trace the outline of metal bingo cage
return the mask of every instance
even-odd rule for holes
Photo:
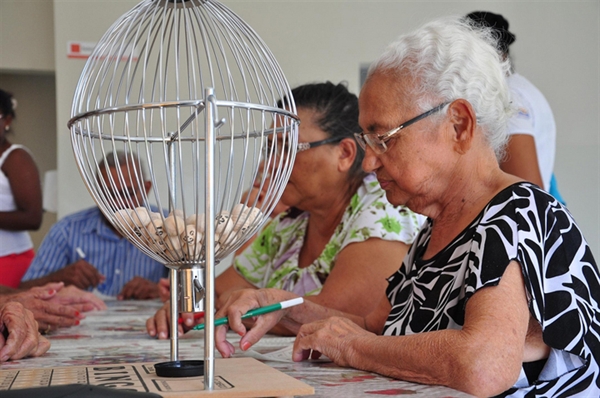
[[[76,162],[88,190],[102,212],[117,230],[143,252],[170,269],[171,295],[171,361],[156,364],[157,374],[167,376],[187,376],[204,374],[205,390],[214,390],[214,291],[215,265],[238,248],[261,228],[279,200],[291,173],[297,146],[298,120],[290,88],[275,58],[257,34],[231,10],[214,0],[144,0],[117,20],[103,36],[85,65],[74,95],[69,127]],[[178,355],[178,312],[205,311],[204,361],[180,361]],[[253,186],[265,193],[262,200],[251,200],[245,193]]]

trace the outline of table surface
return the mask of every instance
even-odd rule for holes
[[[0,366],[0,371],[37,368],[118,364],[127,363],[156,363],[170,360],[170,341],[150,338],[145,331],[145,321],[162,304],[156,301],[125,301],[107,300],[108,310],[88,313],[79,326],[54,331],[48,335],[53,347],[43,356],[4,363]],[[280,371],[314,387],[316,397],[394,396],[407,395],[414,397],[469,397],[469,395],[445,387],[424,385],[396,380],[372,373],[349,368],[342,368],[328,361],[304,362],[295,363],[291,361],[291,349],[294,338],[273,336],[266,336],[248,352],[237,351],[235,356],[251,356]],[[203,332],[191,331],[179,339],[179,360],[204,359],[204,343]],[[233,334],[230,340],[239,340],[239,336]]]

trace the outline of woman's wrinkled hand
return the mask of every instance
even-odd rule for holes
[[[352,360],[356,358],[352,349],[352,342],[356,340],[375,336],[374,334],[365,330],[347,318],[337,317],[331,317],[326,319],[306,324],[301,327],[298,333],[295,341],[292,355],[292,359],[297,362],[308,359],[318,359],[323,355],[327,357],[340,366],[348,367],[352,366],[357,368],[357,364],[353,364]]]
[[[47,352],[50,347],[50,342],[38,332],[38,325],[31,312],[18,302],[9,302],[0,307],[0,362],[19,359],[30,356],[34,357],[39,356]]]

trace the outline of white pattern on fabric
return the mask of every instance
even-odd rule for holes
[[[392,308],[384,328],[384,335],[405,335],[445,329],[461,329],[464,322],[464,310],[468,299],[481,288],[497,285],[509,263],[514,259],[521,264],[529,300],[530,313],[541,324],[544,340],[551,348],[551,353],[536,381],[532,384],[527,380],[523,368],[516,384],[502,395],[513,397],[546,396],[567,396],[600,397],[599,363],[600,357],[600,279],[594,258],[586,241],[567,209],[551,196],[531,183],[518,183],[507,188],[498,194],[469,226],[443,250],[430,259],[421,260],[430,238],[432,223],[428,220],[410,250],[400,270],[390,277],[387,292]]]

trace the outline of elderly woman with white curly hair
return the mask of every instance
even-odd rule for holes
[[[428,216],[428,221],[413,244],[398,271],[390,277],[379,307],[366,317],[353,316],[309,303],[258,317],[251,330],[247,330],[239,316],[252,308],[291,298],[293,294],[273,289],[237,292],[216,316],[229,316],[229,325],[217,328],[217,348],[225,358],[233,355],[234,347],[225,339],[227,327],[242,335],[240,347],[247,349],[278,321],[298,330],[293,353],[294,361],[325,355],[338,364],[415,382],[444,385],[479,396],[599,396],[600,322],[600,277],[591,251],[570,213],[558,201],[534,185],[502,171],[498,162],[506,141],[506,123],[512,112],[505,76],[509,66],[496,51],[493,35],[457,18],[444,18],[426,25],[415,32],[400,37],[371,68],[359,98],[362,145],[367,149],[362,168],[375,173],[390,202]]]

